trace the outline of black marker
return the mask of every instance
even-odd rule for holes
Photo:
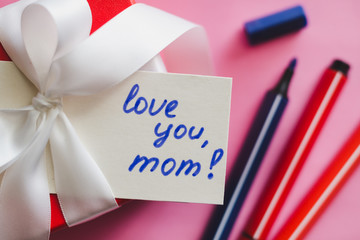
[[[225,193],[224,205],[217,208],[214,214],[214,217],[210,223],[204,239],[227,239],[244,202],[248,192],[268,147],[288,101],[287,94],[288,87],[296,65],[296,59],[293,59],[288,66],[279,82],[272,90],[268,91],[262,103],[247,137],[237,161],[239,163],[246,164],[240,176],[237,166],[235,167],[231,177]]]

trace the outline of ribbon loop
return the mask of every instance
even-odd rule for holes
[[[25,71],[25,75],[30,76],[32,81],[38,86],[40,92],[45,92],[49,81],[49,71],[54,60],[64,55],[76,47],[76,45],[85,40],[89,35],[91,27],[91,11],[86,1],[80,0],[41,0],[27,6],[24,10],[21,16],[21,34],[24,41],[24,45],[28,56],[34,69],[33,75]]]

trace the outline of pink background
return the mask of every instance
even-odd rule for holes
[[[271,233],[273,235],[312,183],[332,158],[356,126],[360,121],[359,93],[360,85],[360,0],[300,0],[296,2],[304,7],[308,20],[308,26],[299,32],[253,47],[247,44],[243,31],[243,22],[296,5],[284,0],[259,0],[255,1],[237,0],[138,0],[202,25],[207,30],[216,72],[216,75],[233,77],[233,84],[227,171],[230,171],[260,102],[265,92],[274,85],[291,58],[296,57],[299,62],[289,90],[290,101],[257,177],[242,209],[232,235],[232,240],[239,234],[261,190],[281,151],[286,145],[287,140],[308,98],[326,67],[337,57],[351,64],[349,78],[300,175]],[[200,238],[213,209],[213,205],[143,201],[133,201],[113,212],[84,224],[52,234],[51,240],[70,239],[105,240],[132,239],[184,239],[188,240]],[[358,168],[325,212],[307,235],[306,239],[358,239],[360,235],[359,223],[360,219],[360,168]],[[2,0],[2,6],[14,0]]]

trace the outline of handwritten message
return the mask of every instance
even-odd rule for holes
[[[231,87],[232,79],[216,77],[146,72],[138,72],[116,86],[97,95],[77,97],[63,97],[63,110],[73,125],[78,135],[103,172],[117,198],[208,203],[221,204],[223,200],[227,151]],[[21,75],[12,63],[0,64],[3,75],[0,78],[0,107],[20,107],[31,103],[31,99],[36,93],[36,89]],[[53,179],[51,154],[47,154],[49,182],[51,191],[56,192]]]
[[[139,84],[135,84],[130,91],[123,106],[123,111],[128,114],[133,113],[139,115],[148,112],[149,116],[154,116],[158,114],[163,110],[165,118],[174,118],[176,117],[175,111],[179,103],[176,99],[169,102],[165,98],[156,111],[154,106],[156,101],[153,97],[150,103],[145,97],[141,96],[137,97],[140,88]],[[187,137],[191,140],[200,140],[201,137],[204,131],[204,127],[201,127],[195,134],[196,126],[191,126],[190,128],[183,124],[176,126],[170,124],[164,129],[160,129],[162,124],[160,122],[155,125],[154,132],[156,138],[152,145],[156,148],[162,147],[170,135],[176,139],[180,140]],[[175,176],[179,176],[184,170],[184,174],[187,175],[192,172],[193,177],[197,176],[201,170],[201,163],[195,162],[191,159],[186,160],[182,160],[179,165],[174,158],[167,158],[161,165],[161,172],[165,177],[175,171]],[[130,173],[138,164],[142,163],[138,171],[143,172],[146,167],[150,164],[152,164],[150,171],[152,172],[156,170],[160,162],[158,158],[154,157],[149,158],[146,156],[137,155],[129,168]],[[224,154],[224,150],[220,148],[214,151],[211,161],[210,168],[211,169],[221,160]],[[205,140],[201,146],[201,148],[205,148],[208,144],[208,140]],[[213,179],[213,173],[209,173],[208,178]]]

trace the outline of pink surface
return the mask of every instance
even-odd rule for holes
[[[229,173],[259,104],[266,90],[273,86],[292,57],[297,57],[298,65],[289,90],[290,101],[251,191],[240,214],[232,235],[232,240],[240,232],[261,190],[281,151],[285,147],[289,136],[308,98],[321,74],[334,58],[339,58],[351,64],[349,78],[320,136],[317,141],[285,206],[270,235],[279,228],[287,216],[322,170],[340,148],[360,120],[359,94],[360,86],[360,17],[358,13],[360,2],[356,0],[341,1],[337,0],[320,1],[302,0],[296,1],[303,6],[308,18],[308,26],[299,32],[252,48],[246,42],[243,32],[244,22],[294,5],[288,1],[282,0],[267,1],[263,0],[254,1],[236,0],[219,1],[215,0],[138,0],[182,17],[202,25],[207,29],[217,75],[234,77],[228,156],[228,171]],[[192,240],[200,238],[213,208],[212,205],[142,201],[134,201],[113,212],[85,224],[52,234],[51,240],[70,239],[105,240],[126,239],[180,239]],[[309,233],[305,239],[358,239],[360,235],[359,221],[360,217],[360,193],[359,189],[360,177],[359,167]],[[0,5],[8,2],[3,0]]]

